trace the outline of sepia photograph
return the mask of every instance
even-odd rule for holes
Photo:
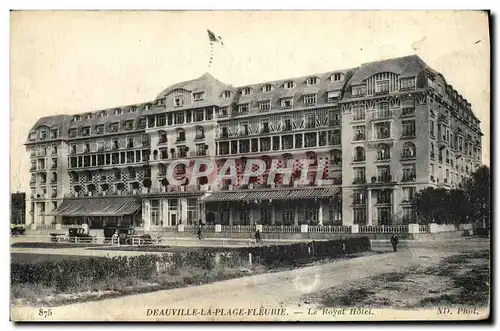
[[[491,66],[490,15],[489,11],[191,11],[187,10],[117,11],[42,11],[14,10],[10,12],[10,316],[12,322],[70,321],[125,322],[274,322],[479,321],[491,318],[491,184],[490,161]]]

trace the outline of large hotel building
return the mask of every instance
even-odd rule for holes
[[[471,104],[448,83],[442,75],[428,66],[416,55],[363,64],[356,68],[335,70],[325,73],[237,87],[220,82],[209,74],[167,87],[153,100],[139,104],[122,106],[74,115],[59,115],[40,118],[31,129],[26,146],[30,154],[31,190],[27,222],[39,225],[88,223],[91,228],[119,225],[131,225],[151,232],[183,224],[270,225],[381,225],[415,223],[417,215],[411,201],[415,192],[425,187],[461,188],[461,182],[481,164],[481,137],[480,122],[471,109]],[[198,159],[213,159],[219,166],[232,159],[237,169],[232,180],[213,181],[213,176],[198,178],[194,183],[186,179]],[[260,176],[244,181],[243,170],[249,159],[262,159],[268,168]],[[272,162],[294,165],[290,181],[283,180],[284,174],[277,174],[271,184],[268,179]],[[187,164],[175,167],[175,175],[183,185],[171,185],[166,171],[170,163],[178,159],[188,160]],[[319,178],[331,180],[325,185],[314,180]],[[305,160],[310,164],[307,173],[303,172]]]

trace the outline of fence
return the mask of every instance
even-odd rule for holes
[[[327,225],[325,226],[309,226],[308,228],[308,232],[315,233],[350,233],[351,231],[350,226],[335,226]]]
[[[263,225],[262,228],[262,232],[267,232],[294,233],[299,233],[301,232],[301,228],[300,226],[290,225]]]
[[[408,226],[406,225],[381,225],[373,226],[368,225],[364,226],[360,226],[359,231],[359,233],[407,233],[408,231]]]

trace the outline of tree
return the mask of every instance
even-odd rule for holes
[[[422,223],[432,223],[445,224],[451,222],[450,211],[450,196],[448,191],[442,188],[436,189],[432,187],[428,187],[416,193],[413,202],[416,208],[418,214],[422,215]]]
[[[490,169],[486,166],[480,166],[464,183],[464,188],[469,204],[471,221],[481,223],[488,229],[490,228],[490,221],[491,213],[490,215],[491,205],[491,178]]]

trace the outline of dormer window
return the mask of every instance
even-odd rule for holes
[[[46,140],[47,138],[47,130],[41,130],[40,133],[40,140]]]
[[[224,91],[221,96],[223,99],[227,99],[231,98],[232,92],[230,91]]]
[[[293,98],[289,97],[291,98],[282,98],[281,101],[281,108],[292,108],[293,106]]]
[[[162,99],[158,99],[156,103],[158,107],[159,106],[164,106],[165,104],[165,98],[160,98]]]
[[[77,122],[81,120],[81,116],[79,115],[75,115],[73,118],[73,122]]]
[[[110,126],[110,131],[113,132],[118,132],[119,128],[119,123],[112,123]]]
[[[104,132],[104,126],[102,123],[101,125],[97,125],[96,128],[96,134],[103,134]]]
[[[416,86],[416,82],[415,77],[410,77],[412,78],[408,78],[400,79],[400,89],[401,91],[414,90]]]
[[[272,84],[267,84],[263,86],[261,90],[263,92],[269,92],[273,91],[274,88]]]
[[[295,87],[295,82],[293,81],[288,81],[284,83],[284,88],[289,89],[291,89]]]
[[[308,94],[303,96],[303,101],[304,105],[312,105],[316,104],[317,99],[317,95],[315,94]]]
[[[56,129],[52,130],[50,132],[50,137],[51,139],[55,139],[58,138],[58,130]]]
[[[136,106],[132,106],[129,108],[129,112],[131,113],[135,113],[137,111],[137,107]]]
[[[78,130],[75,128],[71,129],[69,131],[69,136],[72,137],[76,137],[77,135]]]
[[[249,104],[247,103],[243,104],[240,104],[238,107],[238,113],[242,114],[243,113],[248,113],[249,111]]]
[[[344,79],[344,74],[342,73],[335,73],[330,77],[331,81],[340,81]]]
[[[197,93],[193,93],[193,100],[195,101],[199,101],[204,100],[204,92],[195,92]]]
[[[144,110],[146,110],[146,111],[151,109],[151,104],[147,103],[149,104],[147,104],[144,106]]]
[[[366,86],[362,85],[363,86],[353,86],[352,89],[352,95],[355,96],[362,96],[366,95]]]
[[[90,127],[88,126],[84,127],[82,127],[81,130],[81,132],[83,136],[88,136],[90,133]]]
[[[93,115],[92,117],[92,114],[87,114],[86,117],[86,119],[92,119]]]
[[[179,107],[183,106],[183,101],[182,97],[175,97],[174,100],[174,105],[175,107]]]
[[[309,85],[314,85],[318,84],[319,80],[317,77],[311,77],[307,79],[306,84]]]
[[[339,100],[341,95],[341,91],[329,91],[328,94],[327,98],[327,102],[332,103],[330,102],[335,102]]]
[[[122,110],[120,109],[115,109],[114,111],[114,115],[117,116],[118,116],[122,114]]]
[[[102,113],[101,111],[99,115],[100,117],[101,118],[105,118],[107,115],[106,111],[102,111]]]
[[[241,94],[244,95],[249,95],[251,93],[251,89],[247,87],[248,88],[244,88],[241,90]]]
[[[36,140],[37,135],[36,132],[32,132],[31,134],[30,132],[29,140],[32,141]]]

